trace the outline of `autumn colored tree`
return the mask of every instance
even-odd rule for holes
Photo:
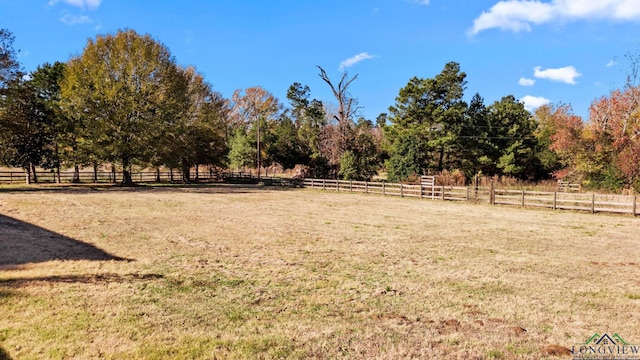
[[[539,144],[542,148],[539,155],[546,167],[554,170],[554,176],[560,179],[567,178],[575,180],[581,180],[580,170],[586,161],[585,152],[588,147],[584,137],[585,133],[584,125],[581,118],[573,114],[572,110],[570,105],[554,105],[546,104],[535,110],[534,117],[537,123],[537,127],[535,134]]]
[[[608,97],[603,97],[593,102],[590,108],[590,115],[589,126],[592,132],[592,136],[597,145],[595,149],[603,160],[614,164],[617,169],[606,169],[604,177],[611,179],[619,175],[623,177],[624,185],[640,188],[640,87],[628,84],[625,89],[612,91]]]

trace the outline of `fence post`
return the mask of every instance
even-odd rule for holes
[[[383,181],[382,186],[382,194],[385,195],[386,195],[385,187],[385,183]]]
[[[352,184],[353,182],[351,179],[349,183],[349,189],[351,193],[353,190]]]
[[[592,194],[591,211],[593,215],[595,212],[595,193],[593,194]]]
[[[636,216],[637,204],[637,196],[634,195],[633,200],[633,216]]]
[[[322,189],[325,190],[326,190],[326,186],[325,179],[322,179]]]
[[[466,190],[466,201],[470,201],[470,194],[471,190],[470,187],[467,187]]]
[[[495,188],[493,182],[491,182],[490,189],[489,198],[489,202],[491,205],[495,205]]]
[[[423,185],[421,180],[420,185],[420,199],[424,198],[423,197]]]
[[[340,180],[336,180],[336,189],[339,193],[340,189]]]
[[[522,190],[522,200],[521,198],[522,207],[526,206],[525,205],[525,190]]]
[[[365,193],[369,194],[368,193],[368,183],[369,182],[365,181]]]
[[[556,210],[557,208],[557,192],[554,192],[553,195],[554,195],[553,198],[553,210]]]
[[[442,194],[441,198],[444,202],[445,198],[445,187],[443,184],[442,189]]]
[[[403,191],[403,184],[400,184],[400,196],[402,197],[404,196]]]

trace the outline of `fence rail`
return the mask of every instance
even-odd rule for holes
[[[131,174],[133,182],[181,182],[184,180],[182,172],[161,171],[159,172],[150,171],[146,172],[134,172]],[[82,171],[78,173],[78,182],[83,183],[114,183],[122,181],[122,172],[100,171],[96,172],[90,171]],[[23,171],[0,171],[0,183],[9,184],[14,184],[25,183],[27,174]],[[39,183],[58,183],[58,174],[51,171],[37,171],[36,176]],[[73,171],[65,171],[59,173],[59,182],[65,183],[69,183],[73,182],[75,175]],[[215,180],[219,179],[219,174],[207,171],[198,173],[197,180]],[[31,174],[31,181],[35,180],[33,174]]]
[[[639,215],[638,202],[638,196],[632,196],[585,193],[551,192],[501,189],[490,188],[425,185],[416,185],[376,182],[347,181],[323,179],[304,179],[303,186],[316,189],[367,193],[385,195],[437,200],[487,202],[494,205],[506,205],[528,207],[547,208],[557,210],[570,210],[587,211],[593,213],[600,212]]]

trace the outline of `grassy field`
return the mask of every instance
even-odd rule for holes
[[[128,189],[101,187],[28,188],[0,186],[0,359],[337,359],[515,359],[555,358],[557,352],[583,342],[595,333],[617,333],[630,343],[640,343],[640,218],[625,217],[330,192],[218,185],[206,187],[140,187]]]

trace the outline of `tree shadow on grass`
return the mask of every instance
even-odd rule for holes
[[[10,360],[12,359],[6,351],[1,347],[0,348],[0,360]]]
[[[22,265],[30,263],[36,263],[57,260],[83,260],[104,261],[109,260],[130,261],[127,259],[112,255],[92,245],[70,238],[35,225],[0,214],[0,260],[0,266]]]

